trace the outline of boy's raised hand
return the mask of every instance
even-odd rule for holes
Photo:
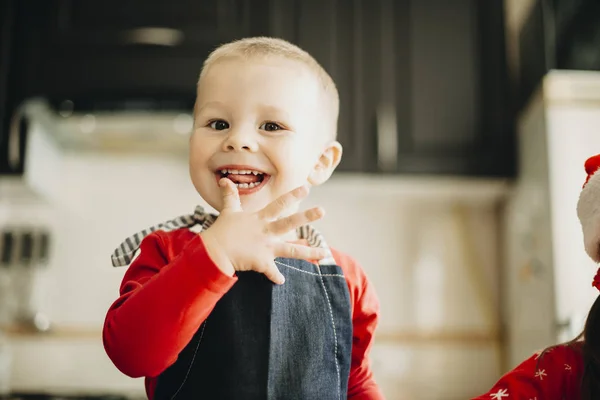
[[[237,188],[229,179],[224,178],[219,181],[223,197],[223,208],[218,218],[210,228],[200,234],[212,259],[225,274],[232,275],[236,271],[256,271],[262,273],[274,283],[283,284],[284,278],[273,261],[277,257],[313,260],[320,260],[327,256],[327,252],[323,249],[285,242],[279,237],[305,224],[321,219],[324,214],[323,210],[317,207],[282,218],[277,219],[288,207],[308,196],[308,188],[304,186],[295,189],[280,197],[258,212],[243,212]]]

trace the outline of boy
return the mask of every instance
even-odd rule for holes
[[[368,357],[379,312],[378,300],[362,269],[348,256],[329,248],[319,233],[308,224],[324,216],[320,207],[297,213],[299,201],[308,194],[308,186],[324,184],[339,163],[343,149],[335,140],[339,103],[337,90],[331,78],[310,55],[286,41],[269,38],[248,38],[221,46],[206,59],[198,84],[194,128],[190,142],[190,176],[195,187],[205,201],[220,212],[218,219],[197,207],[196,212],[140,232],[125,241],[113,254],[113,265],[128,265],[138,249],[142,250],[125,274],[118,298],[107,313],[103,334],[105,349],[116,367],[131,377],[146,377],[146,389],[149,399],[345,399],[383,399],[373,379]]]

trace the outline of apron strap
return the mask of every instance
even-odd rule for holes
[[[197,206],[193,214],[187,214],[159,224],[147,228],[127,238],[116,248],[111,256],[112,265],[115,267],[127,266],[132,262],[144,238],[153,232],[160,230],[167,232],[179,229],[198,227],[200,232],[210,227],[217,218],[217,215],[208,213],[204,211],[203,207]],[[328,253],[327,257],[319,261],[319,265],[336,265],[330,249],[323,237],[315,228],[310,225],[304,225],[296,230],[298,238],[306,240],[311,247],[317,247],[326,249]]]

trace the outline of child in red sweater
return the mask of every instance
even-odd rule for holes
[[[112,256],[113,266],[130,265],[120,286],[120,296],[107,312],[103,333],[105,350],[117,368],[130,377],[145,377],[149,399],[371,399],[383,399],[372,375],[368,356],[377,322],[379,309],[377,297],[361,267],[347,255],[329,248],[321,235],[310,224],[324,215],[319,207],[298,213],[298,204],[308,193],[308,187],[326,182],[340,161],[342,150],[336,138],[339,102],[337,90],[331,78],[309,54],[282,39],[250,38],[223,45],[206,59],[198,84],[189,158],[191,180],[201,197],[220,213],[218,218],[198,207],[194,214],[179,217],[140,232],[125,240]]]
[[[592,305],[582,334],[569,343],[558,345],[537,353],[503,376],[487,393],[472,400],[564,400],[600,400],[600,295]],[[585,167],[588,176],[578,202],[577,212],[582,226],[585,250],[595,262],[600,263],[600,171],[600,154],[586,160]],[[600,291],[600,268],[591,284]]]

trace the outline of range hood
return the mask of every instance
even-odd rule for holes
[[[182,107],[176,107],[171,104],[144,102],[105,103],[102,107],[77,108],[73,101],[67,100],[55,105],[44,99],[32,99],[22,105],[22,115],[30,120],[40,124],[61,148],[76,151],[111,152],[128,153],[144,153],[187,154],[189,138],[193,124],[192,110],[186,110]]]

